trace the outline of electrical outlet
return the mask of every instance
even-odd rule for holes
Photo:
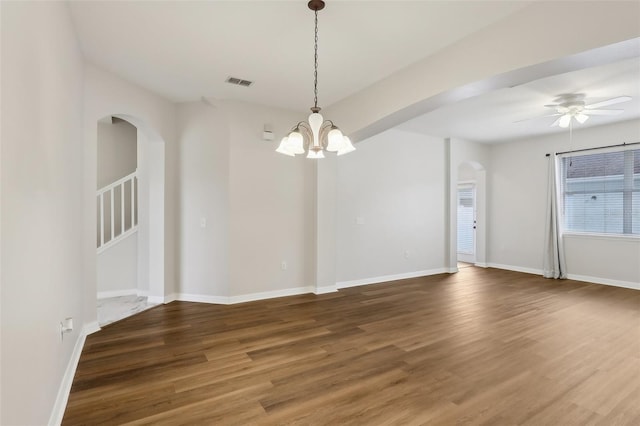
[[[200,222],[200,226],[201,228],[205,228],[207,224],[207,221],[205,217],[201,217]]]
[[[281,270],[287,270],[287,263],[286,261],[282,261],[281,264]]]
[[[409,250],[405,250],[404,253],[404,258],[407,259],[410,257],[410,253]]]

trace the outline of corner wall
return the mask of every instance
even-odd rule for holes
[[[315,246],[315,161],[300,156],[293,158],[274,152],[280,139],[298,122],[307,115],[279,109],[238,102],[227,102],[224,107],[228,114],[230,129],[229,197],[230,277],[230,297],[234,300],[242,300],[247,295],[282,295],[310,288],[315,284],[313,277]],[[268,142],[261,140],[265,123],[275,131],[275,141]],[[286,262],[286,270],[282,266],[282,262]]]
[[[337,175],[336,224],[336,258],[338,287],[342,287],[430,273],[444,272],[445,262],[444,254],[445,234],[443,225],[445,220],[445,162],[444,141],[438,138],[392,129],[357,144],[357,152],[338,158]]]
[[[1,425],[41,425],[49,423],[59,389],[83,325],[92,319],[86,317],[84,296],[85,284],[82,273],[84,208],[83,203],[83,140],[82,136],[83,64],[66,3],[60,2],[1,2],[1,41],[2,143],[1,244],[2,262],[1,337]],[[73,317],[75,328],[61,340],[60,323],[65,317]]]
[[[489,255],[491,264],[502,267],[536,273],[542,273],[547,181],[548,153],[640,141],[640,119],[617,124],[574,130],[572,146],[569,146],[568,132],[491,146],[492,172],[490,179],[490,202],[491,210],[489,230]],[[621,285],[640,289],[640,237],[626,237],[576,235],[564,235],[568,277],[597,283]]]
[[[180,201],[181,257],[180,285],[175,297],[182,300],[218,303],[230,303],[311,291],[314,284],[315,198],[315,163],[305,158],[289,158],[275,152],[279,139],[285,135],[290,127],[302,118],[298,113],[243,102],[221,101],[212,106],[197,102],[179,104],[180,176]],[[273,130],[276,141],[263,141],[262,135],[265,125]]]

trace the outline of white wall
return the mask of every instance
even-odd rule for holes
[[[102,188],[132,173],[136,170],[137,162],[137,129],[132,125],[125,121],[116,119],[112,124],[110,120],[98,123],[97,150],[97,189]]]
[[[570,147],[568,132],[491,146],[490,206],[491,210],[489,229],[489,257],[491,263],[539,273],[542,269],[547,182],[548,153],[629,142],[640,141],[640,121],[634,120],[617,124],[574,130],[573,142]],[[574,236],[566,235],[565,248],[569,276],[598,282],[640,287],[640,238],[629,238]]]
[[[229,119],[230,131],[230,168],[229,179],[230,297],[263,292],[283,291],[313,285],[315,218],[314,212],[315,204],[315,165],[312,160],[301,157],[291,158],[275,152],[279,140],[299,121],[306,118],[306,114],[302,115],[288,111],[237,102],[229,102],[224,107]],[[271,126],[277,136],[274,142],[262,141],[262,133],[265,124]],[[287,262],[287,270],[281,270],[282,261]]]
[[[445,265],[444,253],[445,235],[443,226],[444,220],[444,194],[445,190],[444,173],[444,140],[399,130],[390,130],[357,144],[357,152],[338,158],[337,178],[336,243],[337,278],[339,286],[361,281],[374,281],[376,277],[417,273],[434,270],[442,271]],[[358,218],[362,219],[362,224],[357,223]]]
[[[138,242],[137,233],[134,233],[97,255],[97,298],[112,297],[127,294],[138,294],[137,246]]]
[[[229,168],[230,153],[228,121],[221,108],[214,108],[199,102],[178,104],[178,126],[180,149],[180,281],[179,293],[212,297],[227,297],[229,293]]]
[[[278,140],[303,117],[293,112],[239,102],[217,102],[216,108],[197,102],[180,104],[178,108],[180,151],[180,204],[181,255],[180,284],[177,296],[182,299],[223,303],[308,290],[314,284],[315,188],[315,163],[305,158],[289,158],[275,152],[278,141],[267,142],[262,140],[264,125],[272,128]],[[286,262],[286,270],[282,270],[282,262]]]
[[[2,357],[0,386],[2,391],[0,424],[9,425],[47,425],[66,368],[83,324],[87,321],[84,311],[84,282],[82,274],[83,202],[83,180],[82,95],[83,65],[66,4],[61,2],[1,2],[1,41],[2,142],[1,245],[2,261],[1,339]],[[75,329],[61,340],[60,323],[66,317],[74,317]],[[95,232],[89,234],[95,254]],[[95,181],[92,188],[95,195]]]

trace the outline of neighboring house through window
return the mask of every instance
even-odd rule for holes
[[[584,155],[565,155],[561,160],[561,194],[563,205],[563,222],[565,231],[605,234],[640,235],[640,149],[619,149],[615,151],[608,150]]]

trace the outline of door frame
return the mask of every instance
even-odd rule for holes
[[[460,188],[467,188],[471,187],[472,191],[473,207],[473,218],[474,224],[472,236],[473,240],[473,253],[469,254],[459,252],[457,248],[457,240],[456,245],[457,260],[461,262],[475,264],[477,255],[477,210],[477,184],[475,180],[471,181],[458,181],[456,188],[456,217],[457,217],[459,205],[459,192]],[[456,225],[456,236],[458,234],[460,224],[457,220]]]

